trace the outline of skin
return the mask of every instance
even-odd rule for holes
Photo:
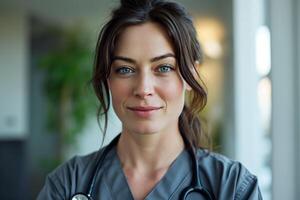
[[[114,60],[111,67],[111,72],[108,82],[112,97],[112,104],[115,111],[122,123],[122,133],[117,146],[117,152],[122,164],[123,170],[132,193],[135,199],[144,199],[166,172],[171,164],[184,148],[184,143],[179,131],[178,124],[178,119],[184,105],[185,91],[191,89],[183,80],[181,76],[176,62],[174,50],[172,44],[165,31],[159,24],[151,22],[127,27],[121,34],[117,42],[114,54]]]

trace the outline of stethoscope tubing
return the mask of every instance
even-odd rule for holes
[[[117,144],[118,140],[119,140],[120,134],[118,135],[110,142],[108,146],[105,147],[101,154],[99,154],[99,158],[97,160],[96,169],[94,173],[94,175],[92,179],[92,181],[90,185],[89,191],[87,195],[92,199],[92,194],[94,187],[96,179],[96,178],[98,175],[100,168],[100,167],[109,151],[111,150],[113,146]]]
[[[186,189],[182,197],[185,200],[187,200],[189,195],[194,192],[196,192],[204,196],[209,200],[211,200],[215,199],[213,195],[207,190],[204,188],[202,183],[201,182],[200,177],[200,173],[198,167],[198,162],[196,150],[191,144],[187,149],[193,161],[193,167],[194,179],[191,186]],[[100,167],[104,161],[105,158],[108,153],[117,143],[121,134],[119,134],[103,149],[102,153],[100,153],[96,156],[97,161],[95,165],[95,169],[93,173],[93,175],[90,182],[90,186],[87,194],[82,193],[78,193],[74,194],[71,198],[71,200],[93,200],[92,196],[95,184],[97,178],[99,173]]]

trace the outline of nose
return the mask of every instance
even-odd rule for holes
[[[147,73],[143,73],[138,76],[136,81],[135,84],[133,93],[134,95],[135,96],[144,99],[142,98],[146,98],[148,96],[152,96],[154,92],[154,81],[151,75],[152,74]]]

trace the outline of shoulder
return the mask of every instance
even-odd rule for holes
[[[103,148],[98,151],[89,154],[84,156],[75,156],[69,160],[59,166],[54,170],[50,173],[49,173],[47,177],[44,185],[37,199],[54,199],[61,198],[63,199],[70,198],[69,196],[73,193],[77,191],[85,190],[85,185],[89,182],[92,175],[97,161],[97,157],[103,150]]]
[[[59,166],[47,176],[55,178],[53,177],[64,175],[70,175],[70,174],[75,172],[77,173],[81,173],[88,170],[94,166],[92,165],[95,165],[97,155],[100,153],[101,153],[102,149],[99,151],[98,151],[82,156],[75,156],[69,160],[65,162]]]
[[[232,175],[233,171],[235,175],[237,173],[238,173],[242,171],[246,173],[250,173],[249,172],[244,165],[243,165],[239,162],[229,158],[221,154],[205,150],[200,149],[197,151],[197,155],[199,162],[199,163],[204,169],[208,168],[212,170],[217,174],[219,175],[221,174],[225,176]]]
[[[248,196],[255,195],[258,197],[253,199],[260,199],[261,195],[258,185],[257,177],[251,173],[249,171],[244,165],[237,161],[230,159],[223,155],[205,150],[200,150],[200,148],[197,152],[197,156],[199,161],[199,168],[201,172],[204,177],[203,178],[206,182],[206,184],[210,185],[219,198],[226,197],[232,195],[232,198],[237,199],[252,199]]]

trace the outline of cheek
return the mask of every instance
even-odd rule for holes
[[[119,109],[116,107],[120,107],[122,104],[124,100],[128,95],[130,91],[128,84],[121,83],[117,81],[109,81],[108,86],[109,84],[109,89],[111,93],[112,99],[112,101],[114,109]]]
[[[177,81],[171,81],[167,84],[164,84],[163,86],[164,96],[168,104],[176,104],[178,107],[179,105],[184,103],[184,90],[183,83],[179,80]]]
[[[109,80],[108,83],[109,88],[112,94],[114,94],[127,93],[130,87],[130,83],[126,82],[127,81],[122,81],[114,79],[113,80]],[[118,94],[117,96],[119,96]]]

